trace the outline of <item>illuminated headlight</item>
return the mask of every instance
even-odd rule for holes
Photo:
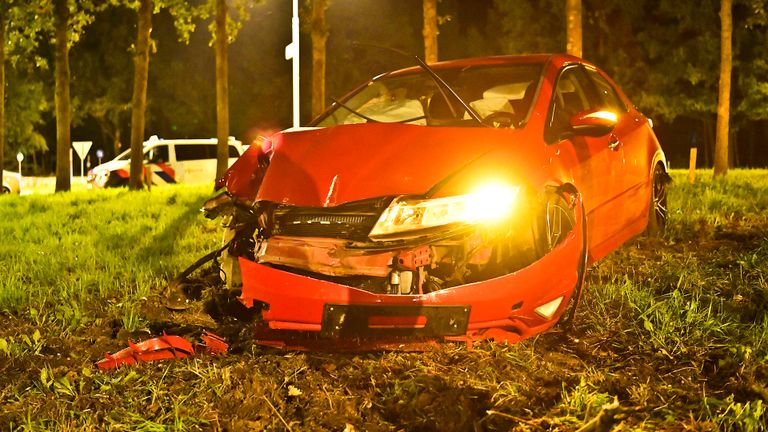
[[[369,234],[371,238],[388,236],[394,234],[420,230],[455,224],[471,224],[492,223],[503,220],[511,215],[518,200],[519,188],[501,184],[485,184],[469,194],[431,199],[417,199],[402,197],[396,198],[382,214]]]

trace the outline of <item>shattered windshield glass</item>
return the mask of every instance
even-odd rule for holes
[[[441,90],[432,77],[423,71],[408,74],[388,75],[374,80],[344,100],[335,102],[315,125],[320,127],[371,122],[392,123],[403,123],[433,126],[479,126],[455,97]],[[509,119],[513,127],[519,127],[526,118],[543,69],[543,64],[524,64],[524,65],[478,66],[436,70],[437,74],[483,119],[499,112]]]

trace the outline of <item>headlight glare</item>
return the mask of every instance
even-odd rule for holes
[[[402,197],[395,199],[383,213],[370,233],[369,237],[380,237],[405,232],[420,230],[458,223],[470,224],[491,223],[503,220],[510,216],[517,200],[519,188],[501,184],[486,184],[479,187],[469,194],[432,199],[418,199]]]

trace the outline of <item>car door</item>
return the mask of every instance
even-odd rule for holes
[[[163,184],[176,183],[176,174],[173,163],[170,156],[169,146],[165,144],[157,145],[145,151],[144,159],[146,164],[151,171],[153,184]]]
[[[603,109],[604,104],[594,85],[581,65],[568,65],[563,68],[558,76],[552,98],[550,116],[545,135],[546,140],[553,145],[564,147],[563,150],[575,155],[576,163],[572,171],[576,186],[582,193],[588,224],[588,241],[591,249],[596,251],[616,233],[622,222],[616,217],[622,206],[618,199],[624,189],[624,154],[622,144],[613,133],[595,137],[573,134],[570,127],[570,118],[579,113],[591,110]]]
[[[647,119],[638,112],[632,109],[623,101],[614,85],[597,70],[588,68],[587,72],[603,101],[605,109],[617,114],[617,123],[612,133],[613,140],[620,142],[624,158],[624,171],[622,176],[623,182],[621,200],[627,204],[622,208],[621,219],[626,226],[642,218],[646,215],[644,204],[648,199],[649,155],[647,149]]]

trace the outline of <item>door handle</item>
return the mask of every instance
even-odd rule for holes
[[[618,150],[620,145],[621,145],[621,141],[616,137],[612,135],[608,144],[608,148],[613,151],[617,151]]]

